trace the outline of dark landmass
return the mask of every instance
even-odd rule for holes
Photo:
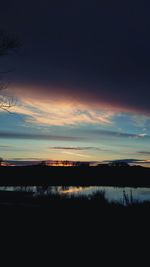
[[[29,242],[33,247],[34,240],[37,240],[38,247],[48,242],[48,244],[54,246],[55,242],[56,242],[58,252],[58,245],[61,245],[61,250],[65,245],[65,252],[66,250],[66,242],[68,243],[70,248],[72,242],[80,243],[83,239],[87,240],[87,244],[89,247],[89,234],[95,239],[96,236],[98,242],[103,246],[102,235],[108,247],[112,239],[113,247],[117,236],[117,234],[124,244],[126,236],[129,244],[133,244],[134,239],[133,234],[139,239],[139,235],[141,232],[143,237],[147,236],[149,232],[150,218],[149,214],[150,208],[150,202],[132,202],[127,200],[125,205],[119,203],[109,202],[103,192],[95,193],[90,199],[85,196],[81,196],[77,197],[65,195],[52,194],[46,195],[43,194],[35,196],[32,192],[20,191],[0,191],[0,199],[1,229],[5,234],[8,233],[9,239],[13,232],[14,235],[13,242],[18,236],[22,241],[23,235],[27,240],[27,247],[29,246]],[[44,242],[40,243],[39,239],[41,235]],[[35,233],[36,239],[33,238]]]
[[[115,253],[115,263],[117,257],[119,257],[119,264],[120,262],[120,256],[116,256],[118,252],[117,245],[126,257],[126,256],[130,246],[132,255],[133,255],[133,246],[135,249],[134,240],[139,248],[139,240],[140,234],[143,238],[142,247],[146,239],[149,240],[149,228],[150,218],[149,214],[150,206],[150,202],[138,203],[130,203],[129,205],[125,206],[115,203],[108,203],[103,194],[96,194],[90,201],[85,197],[76,198],[72,197],[70,198],[57,195],[41,196],[34,198],[30,192],[8,192],[0,192],[1,232],[4,233],[4,239],[7,240],[6,247],[8,252],[8,245],[11,245],[11,252],[13,247],[15,248],[16,256],[19,250],[16,250],[16,241],[21,251],[26,253],[29,248],[32,256],[34,248],[36,250],[35,257],[39,260],[38,253],[40,256],[42,247],[46,253],[46,258],[53,253],[53,248],[55,248],[57,253],[62,250],[64,255],[68,259],[67,255],[71,249],[74,260],[75,255],[79,256],[78,249],[83,254],[82,250],[86,248],[86,253],[85,258],[89,253],[91,256],[91,248],[97,249],[97,256],[102,254],[106,244],[106,250],[108,257],[109,249]],[[23,248],[22,244],[25,244],[25,250],[21,249]],[[0,241],[4,244],[2,240]],[[87,250],[88,247],[90,251]]]
[[[35,185],[64,186],[106,186],[129,187],[150,187],[150,168],[148,168],[137,166],[125,166],[120,167],[108,166],[103,166],[91,167],[87,166],[77,167],[60,167],[38,166],[34,166],[8,167],[0,166],[0,186],[30,186]]]

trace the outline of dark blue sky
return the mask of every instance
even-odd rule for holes
[[[23,47],[19,57],[15,58],[16,72],[16,77],[13,73],[13,79],[19,82],[47,84],[64,87],[74,93],[80,91],[82,86],[82,91],[92,93],[95,99],[102,98],[105,102],[110,101],[149,112],[150,82],[150,20],[149,13],[150,9],[150,5],[148,1],[65,1],[16,1],[6,1],[1,6],[0,14],[1,20],[1,27],[5,28],[12,32],[16,33],[23,43]]]

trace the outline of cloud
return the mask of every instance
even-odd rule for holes
[[[143,128],[144,131],[146,131],[147,125],[150,124],[150,117],[149,116],[145,116],[141,115],[141,116],[136,115],[132,115],[131,120],[133,124],[133,126],[140,127],[138,128]]]
[[[49,147],[50,150],[58,151],[63,154],[77,156],[83,158],[90,158],[91,156],[87,154],[87,151],[89,152],[90,151],[108,152],[112,151],[110,150],[101,148],[92,146],[87,146],[83,147],[82,145],[82,147],[78,146],[55,146],[53,147]],[[82,151],[83,153],[79,153]],[[85,151],[86,153],[84,153]]]
[[[54,150],[59,151],[63,154],[77,156],[83,158],[89,158],[90,156],[86,154],[82,154],[78,152],[83,151],[97,151],[95,150],[100,151],[106,151],[108,152],[109,150],[98,148],[100,147],[93,147],[87,146],[85,147],[81,146],[83,147],[75,146],[77,147],[73,146],[64,146],[66,147],[60,146],[56,146],[54,147],[49,147],[50,150]]]
[[[22,149],[12,145],[0,145],[0,148],[1,152],[4,151],[18,151]]]
[[[24,162],[29,161],[37,162],[35,161],[41,161],[44,159],[40,158],[35,158],[37,157],[31,158],[33,157],[27,158],[18,157],[16,158],[11,158],[11,160],[6,160],[9,161],[26,161]]]
[[[149,139],[150,137],[148,134],[144,133],[138,133],[140,134],[132,133],[120,132],[108,130],[96,129],[98,130],[90,130],[86,131],[87,133],[96,135],[97,136],[105,136],[125,138],[142,138],[140,139],[144,138]]]
[[[69,136],[49,135],[40,134],[24,133],[12,132],[0,131],[0,138],[4,138],[19,139],[23,139],[40,140],[48,140],[65,141],[77,141],[84,140],[84,138],[82,137]]]
[[[104,161],[102,161],[107,163],[112,162],[125,162],[131,164],[129,163],[133,164],[137,164],[135,163],[140,164],[150,164],[150,160],[140,159],[118,159],[114,160],[110,160],[106,161],[108,160]]]
[[[23,95],[18,94],[18,102],[16,106],[11,109],[12,112],[24,115],[26,122],[34,124],[50,126],[52,125],[55,126],[73,125],[88,124],[100,124],[111,125],[114,112],[104,109],[104,110],[99,107],[92,107],[89,105],[79,102],[75,100],[68,100],[58,96],[49,95],[44,97],[39,98],[38,93],[36,96],[31,94],[29,95],[31,96]]]
[[[52,113],[56,106],[61,102],[68,107],[68,103],[71,103],[72,107],[77,105],[77,109],[82,106],[83,112],[85,106],[89,110],[94,110],[100,111],[104,110],[107,115],[108,112],[124,112],[133,113],[135,116],[133,123],[136,125],[144,125],[147,120],[150,113],[149,104],[148,100],[150,96],[146,89],[143,89],[144,93],[142,95],[140,89],[132,87],[132,91],[127,87],[121,84],[122,88],[115,86],[115,82],[111,89],[111,87],[105,84],[95,85],[94,84],[81,86],[80,84],[74,85],[72,84],[68,85],[67,82],[63,86],[58,84],[54,84],[49,81],[49,85],[45,85],[43,81],[40,86],[36,81],[33,83],[26,83],[26,87],[22,83],[14,85],[11,91],[13,96],[15,94],[22,102],[22,106],[27,107],[31,111],[35,107],[41,111],[45,112],[45,110],[40,103],[46,104],[45,108],[52,109]],[[141,115],[141,117],[137,117],[137,113]]]
[[[22,85],[19,89],[17,86],[7,90],[9,95],[13,95],[18,100],[16,106],[11,109],[11,111],[17,114],[23,115],[25,120],[28,124],[32,124],[50,126],[65,126],[90,125],[105,125],[110,127],[114,124],[116,115],[124,113],[128,114],[130,116],[134,126],[139,127],[143,127],[148,126],[149,118],[148,116],[140,114],[139,117],[136,112],[127,108],[127,109],[120,105],[111,103],[111,101],[103,101],[103,98],[94,100],[92,96],[87,98],[84,94],[84,89],[82,92],[82,88],[79,93],[77,88],[76,90],[69,89],[63,89],[52,87],[42,87],[38,85],[37,87],[31,85],[26,87]]]
[[[108,151],[110,150],[100,148],[98,147],[87,147],[89,146],[85,147],[71,147],[73,146],[65,147],[57,146],[55,147],[49,147],[49,149],[56,150],[61,150],[76,151],[81,151],[92,150],[96,151],[94,150],[101,151]]]
[[[2,148],[6,149],[4,148],[8,149],[6,148],[11,148],[13,146],[9,145],[0,145],[0,148],[4,149]]]
[[[86,154],[77,153],[74,151],[75,152],[71,151],[67,151],[63,150],[62,153],[63,154],[77,156],[83,158],[90,158],[90,156]]]
[[[150,155],[150,151],[139,151],[136,153],[146,155]]]
[[[146,137],[147,137],[149,136],[145,133],[140,133],[142,134],[137,134],[137,137],[143,137],[141,138]]]
[[[148,127],[149,117],[145,115],[139,114],[141,115],[135,115],[135,111],[129,112],[130,110],[116,104],[114,106],[109,100],[106,104],[102,97],[101,100],[97,102],[98,99],[93,100],[92,96],[88,98],[91,100],[86,99],[82,90],[78,94],[78,89],[73,91],[68,89],[53,88],[49,87],[33,86],[21,86],[20,88],[16,87],[17,88],[8,89],[8,93],[14,95],[18,100],[16,106],[11,109],[11,111],[17,114],[23,115],[25,120],[29,125],[32,124],[50,126],[66,126],[91,125],[105,125],[109,127],[113,126],[115,122],[115,116],[119,114],[126,113],[130,118],[132,122],[134,127]]]

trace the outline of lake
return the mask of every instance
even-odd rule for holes
[[[140,188],[122,187],[118,187],[106,186],[108,187],[103,186],[99,186],[79,187],[72,187],[56,186],[58,187],[53,186],[49,186],[46,188],[41,187],[43,186],[28,186],[24,187],[18,186],[1,186],[0,189],[2,191],[20,191],[24,192],[24,191],[33,193],[33,196],[41,195],[41,194],[45,195],[50,194],[59,194],[62,196],[66,196],[67,195],[68,197],[72,196],[76,197],[83,196],[87,197],[90,200],[94,194],[99,193],[97,192],[102,193],[104,194],[106,199],[110,202],[116,202],[121,203],[125,205],[128,203],[133,202],[139,202],[150,201],[150,188]]]

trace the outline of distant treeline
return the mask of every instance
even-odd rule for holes
[[[150,187],[150,168],[146,168],[137,166],[127,167],[129,166],[124,166],[120,167],[116,166],[101,166],[91,167],[87,166],[73,167],[51,167],[40,165],[39,166],[9,167],[0,166],[0,185],[7,185],[14,186],[23,185],[28,186],[33,185],[65,186],[90,186],[94,185],[105,186],[118,186],[122,187],[126,186],[133,187]]]

